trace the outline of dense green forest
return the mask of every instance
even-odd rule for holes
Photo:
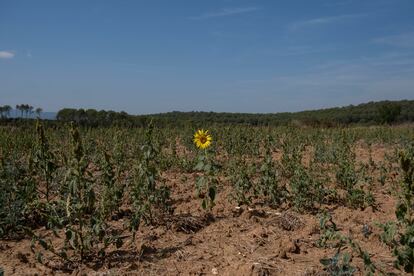
[[[151,120],[159,127],[169,126],[198,125],[231,124],[257,126],[272,126],[287,125],[322,126],[326,127],[350,125],[365,125],[401,123],[414,121],[414,100],[403,100],[401,101],[388,101],[372,102],[356,105],[298,112],[272,113],[263,114],[259,113],[254,114],[250,113],[233,113],[199,112],[195,111],[189,112],[182,112],[176,111],[165,113],[146,115],[131,115],[125,112],[120,112],[90,109],[81,109],[65,108],[60,110],[57,114],[56,119],[62,122],[74,121],[81,125],[91,127],[108,126],[140,127],[144,126]],[[3,119],[8,118],[3,115]]]
[[[152,119],[158,126],[181,125],[229,124],[235,124],[257,126],[272,126],[294,124],[298,124],[314,126],[331,126],[357,124],[371,125],[369,124],[391,123],[414,122],[414,100],[404,100],[402,101],[393,101],[371,102],[353,106],[340,107],[291,113],[252,114],[246,113],[187,112],[180,112],[176,111],[172,112],[148,115],[130,115],[124,112],[104,111],[98,111],[91,109],[86,110],[82,109],[70,109],[66,108],[59,111],[56,118],[60,121],[75,121],[83,125],[94,126],[102,125],[103,126],[115,125],[122,126],[142,126]]]

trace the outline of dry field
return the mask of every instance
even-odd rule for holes
[[[414,135],[413,126],[334,129],[290,128],[211,127],[212,145],[204,150],[197,149],[192,140],[194,129],[78,129],[74,127],[49,128],[38,125],[24,128],[10,127],[0,129],[1,194],[0,199],[0,267],[6,275],[298,275],[327,275],[404,274],[405,258],[396,268],[397,253],[409,247],[400,242],[410,225],[410,210],[397,219],[396,214],[398,202],[411,205],[400,198],[413,192],[403,188],[409,181],[400,160],[411,160],[411,174],[414,166],[412,142]]]

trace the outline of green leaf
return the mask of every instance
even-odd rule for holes
[[[41,246],[46,250],[48,249],[48,245],[46,241],[42,239],[39,239],[38,241]]]
[[[349,253],[347,252],[346,251],[343,255],[343,262],[344,264],[348,264],[350,261],[351,257]]]
[[[329,266],[331,264],[332,260],[329,258],[322,258],[324,259],[320,259],[320,263],[324,266]]]
[[[41,252],[36,252],[35,256],[36,260],[40,263],[43,263],[43,256]]]
[[[196,186],[197,190],[199,190],[205,185],[206,181],[206,179],[203,176],[199,177],[196,181]]]
[[[73,231],[69,229],[65,232],[66,238],[67,240],[71,240],[73,235]]]
[[[396,209],[396,213],[395,213],[399,221],[404,220],[405,215],[407,212],[407,208],[405,204],[401,203],[399,203]]]
[[[209,193],[208,191],[209,198],[212,199],[210,200],[214,202],[216,195],[216,188],[214,187],[209,187]]]
[[[205,162],[201,161],[199,162],[198,162],[196,166],[195,165],[194,170],[202,171],[204,168],[204,163]]]

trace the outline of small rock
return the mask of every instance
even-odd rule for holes
[[[244,209],[242,207],[238,206],[233,210],[232,209],[232,213],[233,217],[238,217],[243,213]]]

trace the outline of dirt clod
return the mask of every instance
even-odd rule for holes
[[[302,221],[297,214],[294,213],[289,211],[286,211],[285,213],[284,211],[278,220],[278,223],[281,228],[288,231],[294,231],[300,229],[304,225]]]

